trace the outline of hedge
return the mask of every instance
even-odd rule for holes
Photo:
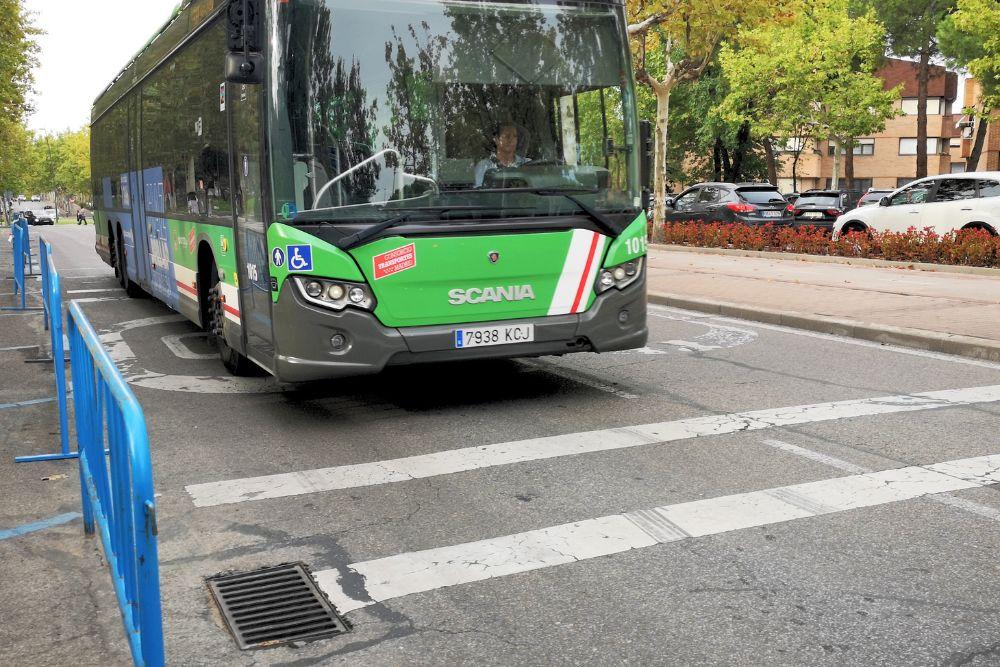
[[[742,224],[688,222],[668,222],[651,229],[653,241],[677,245],[812,254],[985,267],[1000,268],[1000,236],[993,236],[985,230],[965,230],[939,235],[930,228],[919,230],[911,228],[905,232],[854,232],[833,240],[828,231],[812,227],[752,226]]]

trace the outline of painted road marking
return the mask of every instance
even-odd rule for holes
[[[0,410],[5,409],[11,409],[24,407],[47,403],[53,402],[57,400],[55,397],[44,398],[36,399],[14,403],[0,404]]]
[[[241,378],[229,376],[191,375],[164,374],[147,370],[140,365],[137,356],[124,339],[123,334],[128,331],[145,327],[179,323],[188,321],[184,316],[177,314],[144,318],[121,323],[100,332],[99,337],[126,380],[131,384],[148,388],[172,391],[213,394],[236,393],[264,393],[281,392],[281,387],[273,377],[251,377]]]
[[[655,316],[665,319],[670,319],[703,326],[710,328],[708,332],[696,337],[693,341],[681,340],[673,340],[663,341],[663,343],[687,351],[701,352],[732,348],[756,342],[759,333],[749,329],[712,323],[705,318],[694,318],[684,315],[674,315],[659,314]]]
[[[844,471],[856,474],[864,474],[873,472],[873,469],[867,468],[786,442],[772,439],[764,439],[763,444],[837,468]],[[1000,521],[1000,509],[999,509],[947,494],[929,496],[929,500],[953,507],[996,521]]]
[[[401,554],[314,573],[317,582],[338,609],[344,613],[374,604],[416,593],[530,571],[661,544],[897,502],[1000,482],[1000,454],[919,466],[913,466],[718,497],[597,518],[473,542]]]
[[[28,345],[26,346],[19,346],[0,348],[0,352],[16,351],[32,349],[37,349],[40,347],[37,345]]]
[[[737,413],[696,417],[667,422],[575,433],[451,450],[390,460],[190,485],[186,487],[196,506],[201,507],[392,483],[518,463],[671,442],[701,437],[859,417],[934,409],[1000,401],[1000,385],[989,386],[786,407]]]
[[[112,288],[90,289],[69,290],[65,293],[70,294],[97,293],[116,292],[121,292],[121,287],[117,288]]]
[[[198,353],[194,352],[189,348],[182,341],[189,338],[204,338],[208,335],[204,332],[190,333],[164,336],[160,339],[168,349],[176,356],[181,359],[196,360],[214,359],[219,356],[215,353]]]
[[[47,519],[42,520],[5,530],[0,530],[0,540],[3,540],[43,530],[70,522],[83,517],[80,513],[73,512],[55,516]]]
[[[613,384],[605,383],[574,370],[558,366],[554,364],[532,359],[518,359],[518,363],[533,371],[545,372],[616,396],[625,399],[637,399],[641,396],[623,390]]]
[[[648,307],[651,315],[663,319],[678,319],[674,317],[666,316],[662,313],[677,313],[687,316],[693,320],[702,319],[715,322],[736,324],[766,330],[874,349],[882,351],[921,357],[942,361],[1000,370],[1000,363],[941,353],[873,342],[783,326],[748,321],[650,304]]]

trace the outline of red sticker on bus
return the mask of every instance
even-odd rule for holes
[[[194,227],[189,231],[188,238],[188,244],[189,252],[194,253],[196,246],[196,233]]]
[[[373,263],[374,277],[376,280],[416,267],[415,247],[413,243],[373,256]]]

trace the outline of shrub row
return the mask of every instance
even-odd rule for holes
[[[668,222],[651,229],[653,241],[678,245],[826,255],[1000,268],[1000,237],[994,236],[983,230],[967,230],[939,235],[930,228],[919,230],[912,228],[905,232],[850,233],[833,241],[828,231],[812,227],[750,226],[742,224],[703,223],[691,222]]]

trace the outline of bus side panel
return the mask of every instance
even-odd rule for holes
[[[208,276],[198,276],[199,253],[204,247],[209,252],[218,270],[225,302],[224,312],[228,324],[238,327],[240,323],[240,307],[239,288],[233,230],[228,226],[206,223],[166,219],[168,251],[171,259],[171,270],[174,277],[173,290],[174,308],[196,323],[200,323],[199,284],[207,280]]]
[[[160,166],[143,170],[142,176],[144,187],[144,194],[151,260],[151,290],[154,296],[175,310],[179,310],[179,295],[174,267],[171,240],[170,223],[166,218],[152,212],[164,210],[163,170]]]

